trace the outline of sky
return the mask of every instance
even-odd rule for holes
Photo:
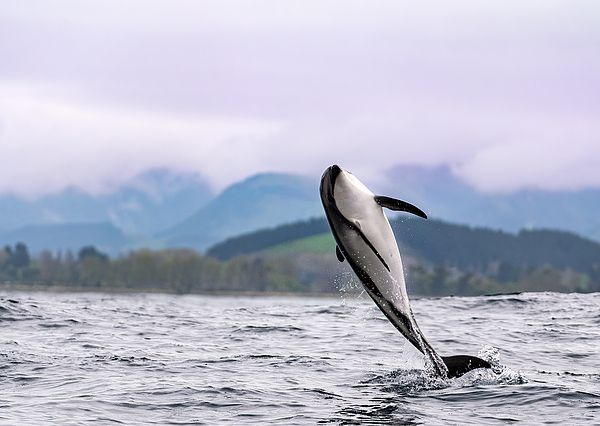
[[[318,177],[327,166],[336,162],[366,182],[381,182],[391,168],[398,164],[449,165],[454,174],[481,191],[508,193],[522,189],[575,190],[600,187],[600,1],[435,1],[221,0],[217,1],[153,0],[52,1],[0,0],[0,194],[14,193],[31,199],[75,186],[91,193],[108,192],[149,169],[164,168],[177,172],[196,174],[216,191],[256,173],[269,171],[297,173]]]

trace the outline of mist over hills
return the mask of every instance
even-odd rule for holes
[[[78,244],[102,246],[112,257],[131,248],[157,248],[188,247],[203,252],[209,247],[232,237],[303,220],[324,217],[318,194],[319,178],[279,173],[262,173],[232,185],[216,196],[197,175],[179,174],[163,170],[151,170],[109,194],[91,195],[73,188],[35,200],[28,200],[12,195],[0,196],[0,244],[5,245],[23,241],[34,255],[44,249],[79,249]],[[431,166],[402,165],[387,171],[387,181],[376,192],[408,201],[422,208],[431,218],[471,226],[483,227],[515,233],[522,229],[547,228],[573,232],[582,236],[600,241],[600,189],[591,189],[571,192],[533,190],[521,191],[511,194],[482,194],[455,176],[449,166]]]
[[[214,195],[206,183],[202,182],[196,174],[177,174],[165,169],[154,169],[141,174],[131,181],[106,194],[93,195],[72,187],[61,192],[30,200],[10,194],[0,196],[0,232],[12,231],[30,225],[50,225],[76,223],[92,223],[109,222],[126,234],[131,235],[151,235],[183,220],[212,200]]]
[[[185,220],[157,235],[164,243],[166,247],[187,247],[203,251],[211,245],[228,237],[279,224],[292,222],[310,217],[323,215],[322,209],[318,195],[318,181],[303,176],[273,173],[267,173],[254,176],[227,188],[209,204]]]
[[[202,252],[209,246],[229,237],[273,225],[323,215],[318,195],[318,180],[296,175],[270,173],[256,175],[229,187],[216,197],[211,194],[205,185],[189,176],[174,176],[161,170],[143,177],[144,186],[124,187],[110,195],[96,197],[72,190],[28,204],[25,200],[19,199],[19,206],[38,215],[30,214],[27,218],[36,225],[22,226],[0,234],[0,244],[14,244],[19,241],[25,242],[33,254],[46,249],[57,250],[77,247],[82,241],[81,235],[87,235],[84,245],[95,245],[105,247],[108,254],[113,256],[130,249],[145,247],[156,249],[161,248],[188,247]],[[62,222],[72,220],[71,227],[65,226],[69,223],[55,223],[42,215],[51,207],[53,216],[59,216]],[[107,229],[106,237],[101,239],[95,230],[101,222]]]
[[[417,205],[431,217],[449,222],[496,229],[515,233],[523,229],[556,229],[570,231],[585,237],[600,241],[600,216],[597,212],[600,208],[600,189],[587,189],[575,191],[551,191],[535,189],[521,190],[510,194],[484,193],[478,191],[454,175],[448,165],[431,166],[399,165],[387,172],[388,185],[384,188],[390,196],[399,198]]]
[[[84,246],[93,245],[102,252],[114,257],[129,248],[132,242],[131,238],[124,235],[122,231],[108,222],[96,223],[39,225],[29,225],[14,231],[10,231],[2,235],[2,243],[10,245],[16,242],[24,242],[28,247],[31,253],[38,254],[43,250],[49,250],[56,252],[60,250],[64,252],[68,250],[75,254]]]
[[[166,169],[155,169],[144,173],[110,193],[95,195],[84,192],[76,188],[68,188],[62,192],[31,200],[11,194],[0,196],[0,244],[7,245],[24,242],[33,255],[45,249],[56,251],[60,249],[76,251],[83,245],[94,245],[111,256],[115,256],[129,249],[143,247],[158,248],[162,243],[152,238],[153,234],[181,221],[208,203],[214,196],[208,185],[192,174],[176,174]]]

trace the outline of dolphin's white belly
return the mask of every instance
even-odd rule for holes
[[[334,191],[337,207],[347,220],[355,224],[367,238],[384,261],[389,269],[387,276],[380,272],[379,260],[367,247],[363,248],[364,253],[357,253],[364,256],[362,264],[368,274],[379,274],[378,287],[383,296],[406,311],[410,309],[405,286],[404,275],[400,253],[391,227],[381,206],[374,201],[374,194],[351,174],[346,174],[347,180],[341,179],[336,184]]]

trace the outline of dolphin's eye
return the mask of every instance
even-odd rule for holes
[[[361,227],[361,226],[359,222],[358,221],[354,221],[354,224],[360,231]]]

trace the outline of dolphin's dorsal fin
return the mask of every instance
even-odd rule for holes
[[[344,256],[339,248],[340,247],[336,245],[336,253],[337,259],[341,262],[343,262],[345,260]]]
[[[427,215],[423,211],[417,207],[409,203],[400,200],[385,196],[375,196],[374,198],[377,203],[381,206],[391,210],[398,211],[402,211],[411,213],[421,217],[427,219]]]

